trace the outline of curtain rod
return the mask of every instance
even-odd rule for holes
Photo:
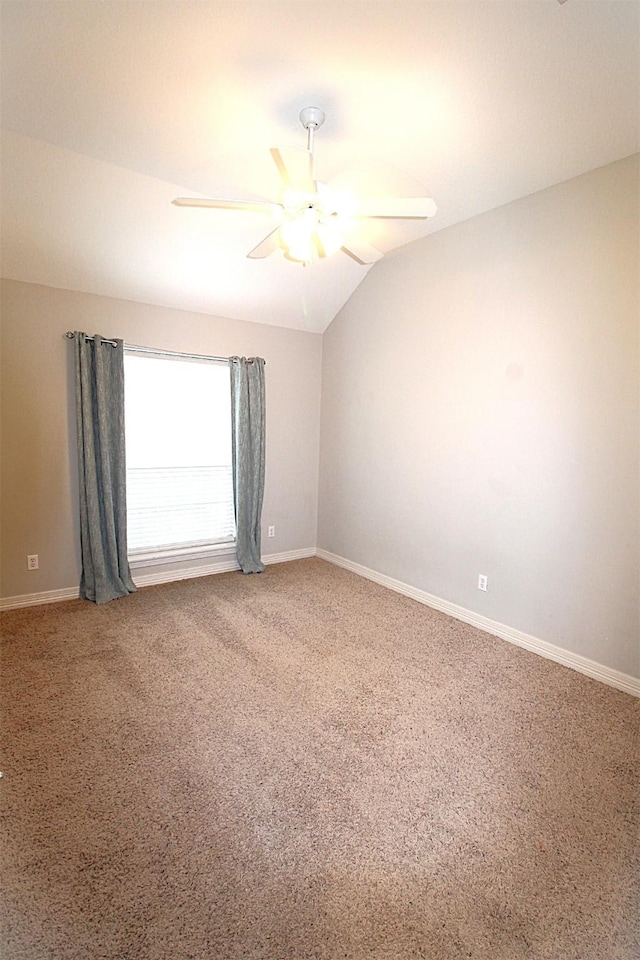
[[[103,339],[103,343],[109,344],[116,348],[117,342],[115,340]],[[75,334],[71,331],[67,331],[66,338],[71,339],[75,339]],[[85,336],[86,341],[94,342],[94,337],[90,336]]]
[[[125,344],[125,350],[143,354],[147,354],[156,356],[198,360],[202,360],[229,363],[230,357],[219,357],[200,355],[167,350],[130,344]]]
[[[179,352],[129,344],[124,343],[124,349],[139,353],[160,356],[172,357],[184,359],[202,360],[227,363],[233,359],[229,357],[218,357]],[[118,343],[114,340],[103,339],[102,342],[116,347]],[[74,339],[74,334],[71,330],[66,333],[67,339]],[[84,337],[88,341],[94,342],[94,337],[88,336]],[[252,363],[254,358],[248,358],[247,362]]]

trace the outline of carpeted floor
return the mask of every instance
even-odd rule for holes
[[[103,607],[78,600],[3,614],[2,719],[2,932],[5,960],[209,960],[410,960],[527,960],[635,960],[639,957],[637,781],[639,714],[635,699],[505,643],[316,558],[268,568],[262,576],[227,574],[146,589]]]

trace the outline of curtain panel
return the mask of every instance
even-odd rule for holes
[[[234,501],[236,525],[236,548],[238,564],[244,573],[264,572],[265,567],[261,559],[261,519],[264,489],[265,469],[265,393],[264,360],[259,358],[230,357],[232,418],[232,462]]]
[[[77,429],[82,570],[80,595],[99,604],[135,592],[127,557],[126,514],[126,476],[124,410],[124,345],[122,340],[107,340],[99,335],[91,337],[77,330],[74,334],[76,411]]]

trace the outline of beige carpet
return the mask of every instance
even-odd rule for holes
[[[320,560],[313,559],[271,567],[262,575],[231,574],[150,588],[101,608],[80,600],[3,614],[2,719],[2,931],[5,960],[187,960],[312,960],[458,960],[634,960],[639,957],[636,786],[639,722],[637,700],[446,617]]]

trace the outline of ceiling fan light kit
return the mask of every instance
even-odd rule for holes
[[[426,219],[435,215],[435,202],[429,197],[377,198],[357,199],[331,190],[324,182],[315,180],[313,151],[315,132],[325,122],[325,114],[320,108],[311,106],[300,111],[299,119],[307,134],[307,148],[286,146],[271,148],[271,154],[285,185],[279,202],[207,198],[175,198],[174,205],[265,212],[279,216],[281,223],[246,255],[252,259],[263,259],[281,248],[288,259],[307,264],[318,258],[328,257],[341,250],[362,264],[370,264],[380,259],[383,254],[369,243],[349,237],[355,219]]]

